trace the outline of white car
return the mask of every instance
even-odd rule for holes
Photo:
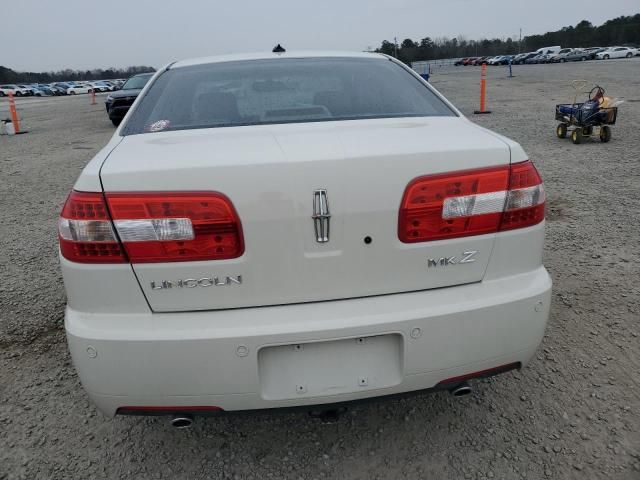
[[[25,96],[32,95],[32,90],[28,89],[24,87],[13,84],[4,84],[0,86],[0,97],[6,96],[10,93],[17,97],[21,96]]]
[[[69,95],[82,94],[86,94],[90,92],[92,87],[89,85],[79,84],[77,84],[72,86],[67,89],[67,94]]]
[[[630,58],[637,54],[637,49],[628,47],[612,47],[595,55],[597,59],[603,59],[626,58]]]
[[[88,84],[89,88],[93,88],[96,92],[105,92],[110,91],[110,87],[106,84],[99,83],[95,82],[90,82],[92,83]]]
[[[525,367],[543,339],[549,311],[552,282],[542,263],[545,199],[542,179],[519,144],[473,123],[413,71],[395,59],[378,54],[321,52],[236,55],[180,61],[158,71],[145,87],[111,140],[84,169],[63,207],[59,221],[60,260],[67,293],[65,325],[72,358],[87,393],[104,414],[172,414],[174,426],[189,426],[193,414],[300,406],[330,409],[334,403],[415,391],[446,389],[459,396],[471,391],[467,381]]]

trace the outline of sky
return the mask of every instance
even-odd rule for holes
[[[3,17],[0,33],[0,64],[18,71],[47,71],[67,68],[82,69],[148,65],[158,68],[174,60],[210,55],[270,50],[278,42],[289,50],[364,50],[379,46],[382,40],[411,39],[464,36],[468,39],[518,37],[521,27],[523,36],[551,31],[586,19],[597,25],[617,16],[640,13],[640,2],[636,0],[582,0],[576,2],[553,0],[297,0],[185,0],[177,1],[155,0],[117,0],[78,2],[62,0],[16,0],[20,11]]]

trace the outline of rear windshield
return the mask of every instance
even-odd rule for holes
[[[127,135],[159,131],[284,123],[400,117],[455,116],[454,112],[427,87],[404,68],[387,59],[331,58],[283,59],[274,59],[218,63],[176,68],[165,72],[156,79],[129,119],[122,134]]]

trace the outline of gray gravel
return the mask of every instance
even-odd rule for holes
[[[640,60],[518,67],[510,80],[504,67],[489,69],[488,106],[494,113],[472,119],[520,141],[544,175],[549,197],[545,262],[554,279],[552,314],[544,342],[532,364],[522,371],[475,383],[475,394],[458,400],[442,393],[356,406],[334,424],[324,424],[301,413],[202,419],[189,431],[174,431],[164,419],[127,417],[104,419],[87,400],[70,362],[62,327],[65,298],[56,256],[55,222],[63,200],[83,166],[114,132],[101,105],[91,106],[87,97],[22,100],[18,105],[28,135],[0,138],[0,377],[0,479],[79,478],[193,479],[198,478],[363,478],[512,478],[640,479],[640,268],[640,179],[639,175]],[[625,99],[610,145],[591,141],[579,146],[555,138],[554,104],[572,99],[569,81],[580,77],[604,86],[611,94]],[[479,70],[471,66],[434,71],[433,84],[469,115],[477,106]],[[6,117],[7,101],[0,101],[0,118]]]

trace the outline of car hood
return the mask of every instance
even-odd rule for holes
[[[129,89],[125,90],[122,90],[114,91],[109,94],[112,98],[120,98],[124,97],[137,96],[141,91],[141,89]]]

